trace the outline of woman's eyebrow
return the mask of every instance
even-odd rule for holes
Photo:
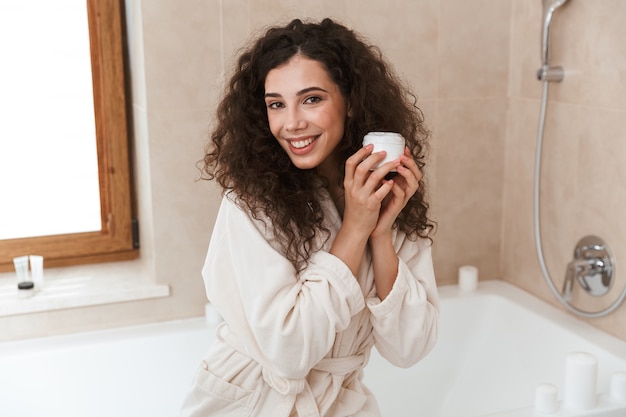
[[[319,91],[323,92],[328,93],[328,91],[320,87],[312,86],[314,87],[309,87],[299,91],[296,94],[296,96],[300,96],[308,93],[314,91]]]
[[[319,91],[323,92],[328,93],[328,91],[320,87],[313,86],[301,90],[296,93],[296,96],[301,96],[313,91]],[[282,94],[269,92],[270,93],[265,93],[264,97],[267,98],[269,97],[274,98],[281,98]]]

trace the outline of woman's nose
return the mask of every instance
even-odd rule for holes
[[[293,109],[288,112],[287,119],[285,125],[286,130],[291,131],[297,131],[306,128],[306,121],[301,112],[297,109]]]

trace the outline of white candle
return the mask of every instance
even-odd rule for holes
[[[626,403],[626,372],[615,372],[611,378],[611,398],[616,401]]]
[[[478,281],[478,268],[474,266],[468,265],[459,267],[458,278],[458,284],[461,291],[468,292],[474,291],[477,289]]]
[[[556,387],[552,384],[542,384],[537,387],[535,393],[535,410],[540,413],[548,414],[552,414],[558,411],[558,391]]]
[[[575,352],[569,354],[566,359],[563,403],[565,408],[576,410],[588,410],[595,407],[597,399],[597,360],[593,355],[582,352]]]

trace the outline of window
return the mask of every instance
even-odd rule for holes
[[[38,57],[40,64],[24,65],[25,60],[12,55],[7,61],[12,69],[28,77],[26,82],[20,82],[0,68],[1,85],[6,92],[12,82],[20,94],[9,103],[0,101],[4,114],[21,123],[20,133],[46,137],[42,145],[32,146],[0,129],[0,159],[4,158],[5,165],[13,152],[24,152],[31,155],[27,159],[32,172],[41,166],[36,159],[44,154],[63,169],[54,169],[66,176],[46,184],[46,171],[39,172],[35,185],[18,184],[22,176],[14,172],[0,176],[3,193],[0,225],[6,225],[0,232],[0,270],[12,270],[12,257],[31,254],[44,255],[46,267],[135,258],[138,254],[135,223],[132,212],[126,89],[124,67],[123,6],[120,0],[51,0],[40,0],[38,7],[22,0],[4,0],[0,5],[2,19],[11,19],[19,15],[19,9],[27,9],[31,15],[28,22],[20,22],[19,26],[28,28],[41,40],[30,46],[15,46],[28,38],[15,33],[2,35],[14,48],[15,53]],[[69,63],[61,57],[70,44],[76,45],[72,51],[88,50],[90,57],[83,66],[80,60],[71,64],[71,69],[83,69],[83,75],[70,75],[71,80],[63,79]],[[44,218],[45,222],[34,230],[10,231],[6,221],[14,222],[16,216],[21,216],[19,223],[24,225],[35,224],[33,218]],[[15,191],[16,186],[37,196],[38,202],[22,207]],[[35,50],[38,44],[45,45],[44,38],[62,33],[67,33],[67,41],[55,39],[58,55],[50,47]],[[57,27],[47,31],[37,24],[38,17],[54,22]],[[67,154],[67,149],[83,153],[65,160],[52,154],[58,151]],[[70,120],[59,123],[57,117],[50,114],[54,111],[66,112]],[[92,88],[88,95],[72,93],[87,82]],[[65,209],[51,217],[53,202],[60,202]],[[80,36],[82,23],[85,41],[82,47],[76,33]],[[75,220],[74,224],[61,222],[63,216]],[[45,94],[44,89],[52,91],[53,101]],[[74,19],[73,23],[63,23],[61,18]],[[69,183],[69,194],[61,186]],[[84,100],[77,106],[71,107],[76,100]],[[19,110],[28,111],[24,119]],[[75,202],[71,198],[71,193],[79,197]],[[71,32],[67,27],[75,27],[77,32]],[[43,190],[36,190],[37,185],[43,185]]]

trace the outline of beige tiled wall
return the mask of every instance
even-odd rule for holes
[[[532,231],[532,179],[541,87],[534,74],[539,65],[540,0],[185,0],[126,0],[132,63],[136,177],[142,238],[142,263],[156,280],[171,284],[171,298],[63,311],[21,318],[24,325],[46,322],[46,333],[201,315],[205,300],[199,273],[219,201],[219,192],[207,182],[197,182],[196,161],[201,157],[220,87],[238,49],[255,30],[296,17],[333,17],[348,24],[378,44],[403,78],[412,84],[432,133],[430,162],[426,170],[434,218],[440,224],[435,239],[435,261],[439,284],[454,283],[459,265],[477,264],[482,279],[504,279],[555,303],[538,269]],[[622,216],[626,202],[626,122],[626,54],[622,45],[626,35],[626,0],[575,0],[559,11],[554,20],[552,58],[567,69],[564,83],[552,85],[546,133],[542,202],[545,256],[559,288],[576,241],[586,233],[599,234],[611,244],[619,263],[626,263],[626,222]],[[626,340],[626,305],[610,317],[593,322]],[[619,288],[626,283],[626,275],[618,264]]]
[[[626,273],[621,266],[626,260],[626,221],[623,215],[626,204],[626,80],[626,53],[621,41],[626,37],[626,0],[570,1],[554,14],[551,49],[551,64],[565,67],[564,82],[551,84],[544,140],[541,185],[541,217],[544,254],[548,269],[559,290],[564,280],[566,264],[572,259],[574,248],[579,239],[588,234],[600,235],[611,247],[617,260],[615,289],[609,296],[596,299],[578,294],[574,297],[577,305],[594,310],[606,307],[626,284]],[[537,1],[514,0],[513,4],[510,87],[506,151],[506,174],[504,182],[504,210],[502,264],[501,274],[503,278],[555,304],[555,299],[544,282],[536,259],[532,223],[532,195],[534,156],[542,85],[531,75],[539,66],[539,32],[535,29],[542,12]],[[618,311],[605,318],[591,320],[594,324],[626,340],[626,306],[621,306]]]

